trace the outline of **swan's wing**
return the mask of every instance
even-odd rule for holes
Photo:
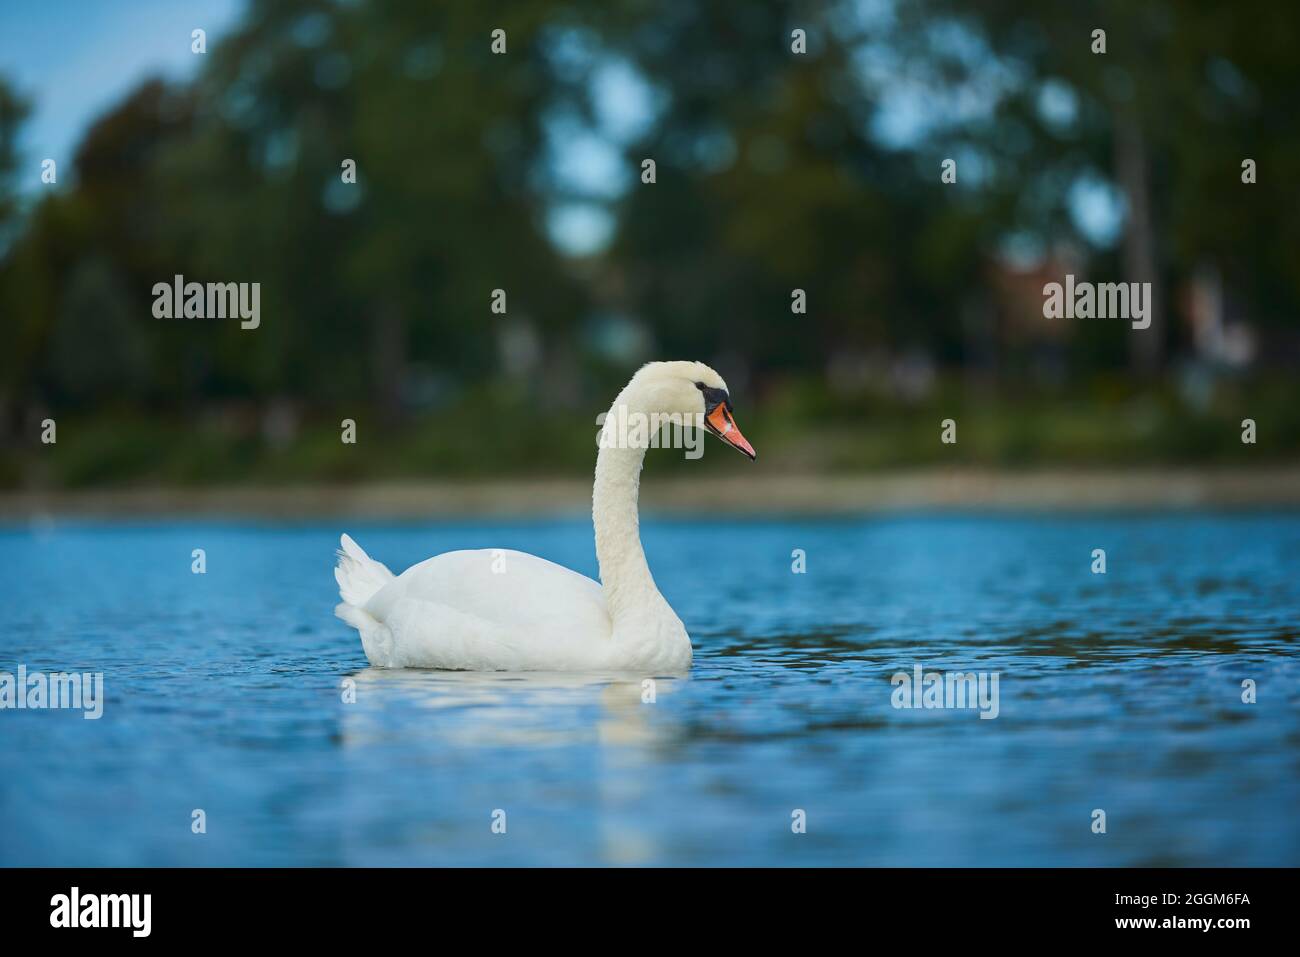
[[[567,568],[526,553],[501,549],[454,551],[435,556],[408,569],[376,593],[364,606],[375,617],[385,617],[385,607],[398,599],[411,598],[435,602],[484,619],[503,623],[534,624],[548,616],[559,616],[573,628],[582,623],[572,618],[598,612],[607,619],[603,591],[598,583]]]
[[[525,670],[536,667],[565,668],[566,662],[591,664],[609,645],[612,630],[600,584],[564,567],[522,552],[506,550],[449,551],[412,567],[382,588],[365,605],[366,612],[393,633],[395,665],[488,670]]]
[[[446,605],[411,597],[402,597],[392,603],[382,624],[392,638],[387,660],[374,663],[392,667],[417,667],[477,671],[510,670],[521,666],[528,654],[529,645],[521,633]]]

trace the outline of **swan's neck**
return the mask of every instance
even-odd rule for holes
[[[593,517],[598,563],[608,611],[615,626],[636,614],[666,607],[649,570],[639,536],[638,500],[640,475],[645,455],[645,448],[622,448],[605,446],[598,453],[593,491]],[[610,419],[616,415],[621,396],[610,413]]]

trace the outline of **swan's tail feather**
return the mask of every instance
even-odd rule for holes
[[[341,537],[341,547],[338,551],[338,564],[335,570],[335,576],[344,605],[339,607],[351,606],[359,610],[377,592],[394,578],[392,572],[383,564],[370,558],[365,552],[346,532]],[[356,627],[361,627],[340,611],[338,616]]]
[[[342,534],[335,575],[343,601],[335,607],[335,615],[359,631],[366,656],[374,666],[391,667],[393,645],[391,633],[385,624],[365,609],[364,605],[394,577],[390,570],[383,564],[370,558],[350,536]]]

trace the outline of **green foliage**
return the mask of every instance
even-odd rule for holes
[[[967,392],[958,381],[943,381],[930,399],[905,403],[873,393],[848,397],[830,392],[818,381],[800,379],[771,390],[765,402],[737,406],[738,419],[759,450],[766,473],[851,473],[923,466],[996,468],[1285,463],[1300,445],[1300,414],[1289,380],[1269,379],[1225,389],[1208,407],[1192,403],[1175,391],[1136,390],[1123,380],[1100,380],[1090,390],[1002,396]],[[414,417],[399,431],[390,430],[376,414],[358,418],[356,445],[340,442],[342,411],[298,423],[289,437],[272,437],[252,406],[240,405],[193,416],[115,411],[61,418],[57,445],[0,450],[0,488],[16,487],[24,476],[40,475],[47,484],[70,488],[138,482],[172,486],[242,483],[265,485],[329,482],[544,476],[578,478],[590,475],[598,437],[594,413],[538,411],[525,396],[479,391],[442,410]],[[730,472],[733,454],[707,436],[704,457],[688,462],[680,452],[652,452],[647,467],[658,474]],[[1242,444],[1240,422],[1251,417],[1259,424],[1257,445]],[[939,439],[943,419],[956,419],[958,443],[944,446]]]
[[[589,466],[593,415],[642,359],[690,357],[712,362],[729,378],[766,459],[785,468],[850,469],[952,461],[997,464],[1220,460],[1243,455],[1233,417],[1269,417],[1270,457],[1300,449],[1290,371],[1299,350],[1300,226],[1293,212],[1300,148],[1294,105],[1300,70],[1291,48],[1300,9],[1275,5],[954,3],[935,0],[889,6],[677,0],[575,5],[257,0],[233,33],[216,39],[192,83],[144,82],[85,132],[66,186],[19,200],[16,136],[28,105],[0,79],[0,482],[231,481],[568,471]],[[1126,278],[1147,249],[1163,293],[1158,328],[1144,341],[1121,326],[1080,323],[1044,332],[1011,293],[1004,247],[1010,237],[1078,251],[1085,271]],[[576,196],[555,161],[556,118],[601,131],[605,73],[614,63],[648,90],[651,115],[613,140],[625,172],[600,197]],[[1247,379],[1200,355],[1187,318],[1186,281],[1208,270],[1222,278],[1232,312],[1258,331],[1261,355]],[[262,321],[254,333],[229,322],[154,319],[151,288],[179,274],[196,281],[260,282]],[[1095,247],[1071,216],[1072,189],[1081,181],[1101,183],[1151,212],[1146,236]],[[545,228],[549,213],[573,199],[605,206],[617,225],[609,247],[585,258],[563,254]],[[921,134],[893,143],[879,129],[899,89],[920,100]],[[890,364],[912,355],[938,378],[915,388],[890,383]],[[55,413],[63,436],[56,451],[33,447],[33,422]],[[340,417],[364,423],[366,455],[337,441]],[[292,409],[292,438],[267,439],[274,408]],[[962,420],[958,449],[937,445],[938,419]],[[630,318],[647,341],[613,346],[615,321]],[[1132,345],[1154,340],[1155,365],[1134,365]],[[868,387],[838,382],[844,369],[870,368]],[[939,183],[940,162],[958,157],[958,184]],[[790,30],[808,31],[808,55],[790,53]],[[495,288],[508,291],[508,316],[488,311]],[[1258,184],[1239,182],[1244,157],[1259,163]],[[506,29],[509,53],[492,54],[489,33]],[[808,314],[790,313],[793,288],[806,290]],[[1108,30],[1107,54],[1090,52],[1095,27]],[[638,181],[645,157],[657,161],[657,182]],[[343,160],[356,161],[357,183],[342,182]]]

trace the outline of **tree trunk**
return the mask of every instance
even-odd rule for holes
[[[405,380],[406,346],[402,308],[389,299],[380,303],[375,314],[375,326],[372,344],[372,374],[374,378],[374,400],[385,425],[401,421],[404,411],[402,388]]]
[[[1163,358],[1163,345],[1167,330],[1163,296],[1159,281],[1148,177],[1148,159],[1144,140],[1136,112],[1125,110],[1117,117],[1115,143],[1115,162],[1117,177],[1126,197],[1128,208],[1123,241],[1123,256],[1127,283],[1150,283],[1150,326],[1145,329],[1128,329],[1130,365],[1136,374],[1150,375],[1159,371]]]

